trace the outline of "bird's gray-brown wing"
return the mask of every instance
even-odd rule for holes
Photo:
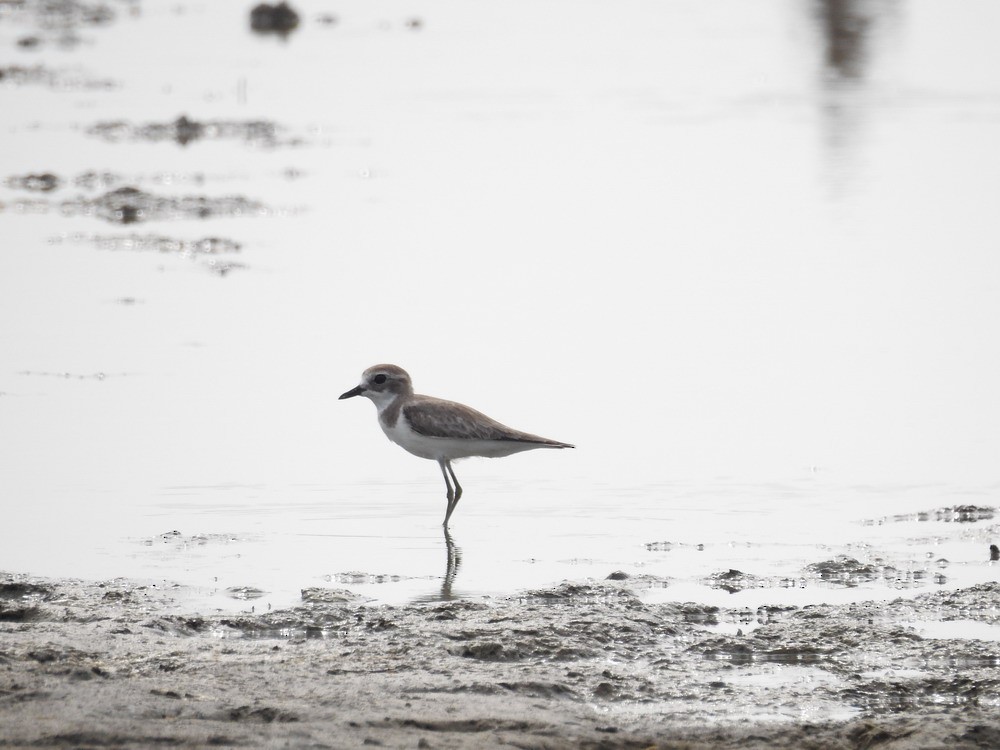
[[[403,407],[403,413],[411,428],[416,432],[427,437],[478,440],[491,440],[525,442],[562,447],[564,444],[510,428],[472,408],[458,403],[427,397],[417,396]]]

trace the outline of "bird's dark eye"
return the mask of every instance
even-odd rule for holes
[[[377,374],[373,379],[374,384],[382,384],[386,382],[387,378],[386,374]]]

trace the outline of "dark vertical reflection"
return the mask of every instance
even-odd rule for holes
[[[452,588],[462,563],[462,550],[457,545],[447,527],[443,527],[443,534],[446,557],[446,566],[439,593],[422,595],[416,598],[416,602],[445,602],[460,598],[452,592]]]
[[[843,80],[858,80],[863,79],[869,55],[868,46],[871,40],[874,18],[869,14],[876,3],[853,0],[816,0],[815,14],[817,18],[825,45],[824,63],[827,74]]]
[[[852,152],[860,139],[863,127],[872,62],[887,27],[891,26],[897,6],[896,0],[813,0],[810,13],[817,30],[822,51],[822,64],[820,68],[820,80],[823,136],[837,186],[842,187],[845,180],[849,181],[855,169]]]
[[[440,598],[445,601],[453,599],[452,586],[457,575],[462,559],[462,551],[455,543],[447,527],[444,527],[444,534],[447,560],[445,575],[442,584]]]

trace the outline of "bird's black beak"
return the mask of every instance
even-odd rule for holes
[[[366,389],[360,385],[340,395],[338,400],[341,400],[357,396],[363,393]]]

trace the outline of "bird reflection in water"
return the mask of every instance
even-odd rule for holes
[[[462,563],[462,550],[455,542],[447,527],[443,527],[443,535],[446,553],[446,567],[439,593],[428,593],[420,596],[414,601],[421,603],[445,602],[459,599],[462,597],[453,593],[453,585]]]
[[[452,586],[456,577],[462,561],[462,553],[461,548],[456,545],[452,536],[447,527],[443,527],[444,540],[446,548],[447,558],[446,570],[442,584],[440,598],[443,601],[448,601],[456,598],[452,592]]]

